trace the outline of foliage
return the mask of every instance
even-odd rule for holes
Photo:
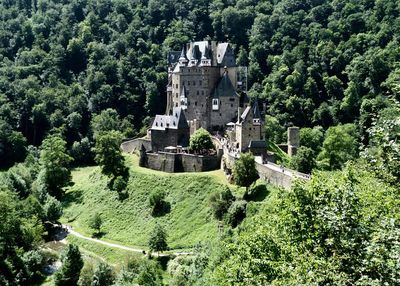
[[[277,190],[255,216],[248,219],[241,226],[240,231],[225,239],[222,248],[214,262],[209,265],[208,285],[251,285],[270,284],[282,285],[339,284],[372,285],[393,284],[399,277],[397,264],[393,262],[398,242],[396,234],[400,229],[398,212],[400,205],[400,198],[396,189],[375,178],[364,164],[364,169],[349,166],[338,172],[315,173],[309,183],[296,183],[290,191]],[[388,239],[391,234],[392,239]]]
[[[194,152],[197,153],[204,153],[210,149],[214,149],[214,145],[212,141],[210,133],[206,130],[202,128],[199,128],[192,134],[190,138],[189,149]]]
[[[400,184],[400,147],[399,143],[400,129],[400,105],[397,101],[393,101],[388,107],[379,112],[378,117],[373,122],[371,127],[368,131],[370,140],[369,144],[362,153],[362,157],[367,160],[369,164],[371,164],[374,171],[378,176],[391,183]]]
[[[154,190],[150,195],[148,200],[152,215],[155,216],[164,214],[168,212],[170,207],[169,203],[165,201],[165,197],[166,195],[165,191],[160,190],[158,189],[159,190]]]
[[[234,228],[241,223],[246,216],[246,210],[247,202],[243,200],[240,200],[233,202],[228,211],[226,215],[226,222],[233,228]]]
[[[310,174],[314,167],[316,166],[315,153],[311,148],[303,146],[300,146],[297,150],[296,154],[291,158],[290,165],[293,169],[297,170],[304,173]]]
[[[103,221],[100,213],[96,212],[92,217],[89,222],[89,227],[98,233],[99,232],[100,232],[101,227],[103,223]]]
[[[94,273],[94,267],[92,263],[88,261],[85,261],[84,264],[83,268],[81,270],[79,278],[78,283],[79,286],[91,286]]]
[[[210,197],[210,203],[211,209],[215,218],[218,220],[222,220],[224,216],[227,212],[232,203],[234,202],[235,198],[229,188],[226,188],[226,189],[222,191],[217,193],[213,193]]]
[[[167,250],[168,250],[167,239],[167,235],[164,228],[159,224],[156,224],[149,237],[148,246],[151,252],[155,251],[160,252]]]
[[[57,136],[50,136],[44,140],[42,145],[40,155],[40,163],[43,174],[43,179],[46,186],[50,194],[57,198],[61,197],[63,192],[61,188],[70,183],[71,177],[71,172],[69,166],[72,160],[72,159],[66,152],[66,142],[61,138]]]
[[[243,153],[241,154],[239,159],[235,161],[234,167],[233,170],[233,174],[235,182],[237,185],[246,187],[246,189],[254,182],[258,179],[258,173],[256,169],[254,156],[249,152],[250,153]]]
[[[61,216],[62,216],[63,212],[62,206],[60,202],[55,198],[51,196],[47,196],[47,199],[43,207],[45,217],[49,222],[56,223]]]
[[[59,286],[66,285],[77,285],[79,278],[80,272],[83,266],[83,261],[78,246],[73,244],[68,244],[62,256],[62,266],[56,273],[54,277],[54,281],[55,285]]]
[[[329,128],[326,132],[321,151],[318,155],[317,160],[321,168],[330,169],[332,170],[341,168],[346,162],[353,159],[357,157],[358,153],[357,133],[355,125],[351,124],[347,124],[343,125],[340,125]]]
[[[301,128],[300,131],[300,146],[306,147],[311,149],[312,150],[317,153],[319,153],[321,149],[324,137],[324,135],[322,127],[317,126],[313,128]]]
[[[97,266],[94,272],[92,283],[91,285],[94,286],[112,286],[115,278],[114,276],[113,269],[109,265],[103,262],[100,262]]]
[[[120,144],[122,141],[122,137],[120,132],[114,131],[109,131],[111,132],[100,133],[96,139],[95,151],[96,155],[95,160],[100,165],[102,169],[102,173],[108,176],[115,176],[113,177],[122,176],[126,177],[127,170],[124,159],[120,149]]]

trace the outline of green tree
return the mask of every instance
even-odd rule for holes
[[[71,164],[72,158],[66,152],[66,143],[61,137],[55,136],[50,136],[44,140],[41,147],[40,160],[40,164],[43,174],[44,182],[50,194],[57,198],[61,197],[63,193],[62,188],[63,187],[70,183],[71,179],[70,162]]]
[[[91,228],[98,233],[100,232],[101,227],[103,223],[103,221],[100,213],[96,212],[91,218],[89,221],[89,227]]]
[[[190,150],[191,150],[196,153],[204,153],[210,149],[214,149],[214,145],[212,141],[210,133],[206,130],[202,128],[200,128],[194,132],[190,139],[190,143],[189,146]]]
[[[106,175],[115,177],[120,176],[126,177],[128,169],[125,165],[125,161],[120,148],[120,145],[122,141],[122,136],[120,132],[116,131],[110,131],[102,133],[96,138],[95,151],[96,156],[95,157],[96,162],[101,166],[102,173]]]
[[[247,153],[242,153],[239,158],[239,159],[235,161],[233,169],[233,174],[235,183],[240,186],[245,187],[246,187],[246,192],[250,185],[258,179],[258,173],[256,169],[255,160],[254,156],[249,152]]]
[[[68,245],[62,255],[62,266],[56,273],[54,277],[54,282],[56,286],[68,286],[77,285],[79,278],[80,272],[83,266],[83,261],[78,246],[73,244],[68,244]]]
[[[61,216],[62,216],[63,212],[62,206],[60,202],[55,198],[51,196],[47,196],[47,197],[44,207],[43,205],[44,210],[44,213],[46,218],[49,222],[56,223]]]
[[[150,234],[148,244],[150,251],[153,252],[155,251],[159,253],[163,251],[168,250],[167,239],[167,235],[164,228],[159,224],[157,222],[151,233]]]
[[[109,265],[103,262],[100,262],[97,266],[94,272],[92,283],[91,285],[94,286],[109,286],[113,285],[113,284],[115,277],[113,270]]]
[[[224,191],[218,192],[211,195],[210,200],[210,204],[214,217],[218,220],[222,220],[224,216],[227,212],[232,203],[236,200],[229,188],[226,188]]]
[[[297,151],[295,155],[291,158],[290,162],[290,166],[296,170],[300,171],[301,172],[309,174],[316,165],[315,154],[316,154],[311,148],[303,146],[300,146]]]
[[[329,128],[326,132],[322,148],[322,151],[318,155],[317,160],[320,167],[333,170],[341,168],[346,162],[352,159],[356,158],[357,154],[358,147],[356,126],[353,124],[347,124],[343,125],[340,125]]]

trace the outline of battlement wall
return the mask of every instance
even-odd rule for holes
[[[207,156],[190,154],[178,153],[172,153],[164,152],[152,153],[150,152],[143,155],[146,158],[141,158],[140,162],[143,162],[141,166],[156,170],[172,173],[181,172],[200,172],[214,170],[218,169],[220,165],[221,156],[216,155],[212,156]]]
[[[136,138],[123,142],[120,146],[120,147],[122,151],[127,153],[131,153],[135,151],[139,151],[141,147],[142,143],[143,145],[147,151],[151,151],[152,149],[151,144],[151,140],[147,138]]]

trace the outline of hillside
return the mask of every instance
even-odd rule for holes
[[[131,167],[130,179],[127,188],[129,195],[127,199],[120,201],[116,193],[111,191],[107,187],[107,178],[101,174],[99,167],[91,167],[79,168],[72,172],[74,186],[68,189],[63,201],[64,213],[61,222],[72,225],[74,229],[90,236],[92,232],[88,226],[89,219],[97,212],[101,213],[104,221],[102,230],[105,234],[102,239],[109,240],[132,246],[147,247],[149,233],[157,222],[165,226],[168,236],[169,246],[173,249],[192,248],[197,242],[213,240],[217,235],[217,223],[212,217],[209,207],[208,201],[210,194],[224,188],[220,171],[195,174],[167,174],[144,169],[137,166],[137,157],[131,156],[128,161]],[[148,202],[148,195],[157,188],[166,192],[166,199],[171,205],[171,212],[161,217],[152,218]]]

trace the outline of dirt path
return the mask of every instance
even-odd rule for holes
[[[67,229],[68,234],[71,235],[75,236],[79,238],[97,243],[110,247],[116,248],[128,251],[145,254],[148,252],[143,249],[135,248],[134,248],[118,244],[112,243],[97,239],[85,236],[73,230],[70,226],[65,225],[61,225],[63,229]],[[193,253],[189,252],[175,252],[171,254],[178,255],[190,255]],[[166,256],[171,255],[169,254],[163,253],[157,254],[159,253],[152,253],[152,256]]]

